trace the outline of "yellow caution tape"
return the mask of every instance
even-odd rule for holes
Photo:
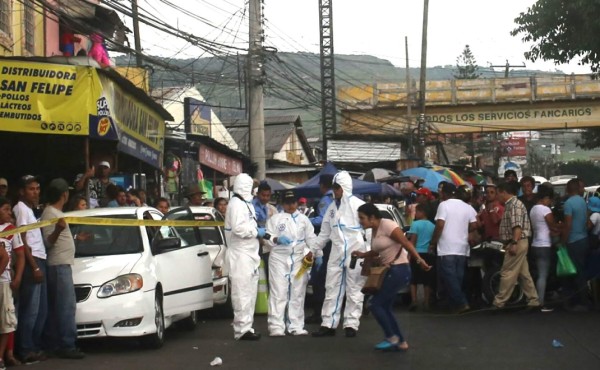
[[[64,217],[64,219],[68,224],[91,225],[124,226],[129,226],[134,227],[139,226],[162,227],[162,226],[183,227],[216,226],[222,226],[225,224],[221,221],[203,221],[181,220],[148,220],[112,218],[88,217]],[[56,218],[54,219],[46,220],[31,224],[22,226],[11,230],[0,232],[0,237],[21,233],[55,224],[61,219]]]

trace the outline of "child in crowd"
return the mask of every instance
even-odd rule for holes
[[[433,223],[427,219],[427,210],[425,205],[420,203],[415,205],[415,218],[408,233],[410,234],[410,240],[415,247],[421,258],[426,261],[427,265],[433,266],[435,257],[429,253],[429,247],[435,227]],[[410,288],[411,292],[411,302],[410,311],[415,310],[417,306],[417,289],[418,285],[423,285],[424,289],[424,305],[427,310],[429,307],[429,300],[432,292],[432,288],[434,280],[433,269],[426,271],[420,268],[414,259],[410,260],[412,275]]]
[[[13,297],[11,288],[18,291],[25,261],[24,256],[23,243],[19,233],[0,237],[0,309],[2,313],[0,317],[0,369],[4,369],[6,364],[12,366],[21,364],[13,355],[14,341],[14,334],[17,322]],[[0,198],[0,232],[9,231],[16,228],[12,223],[12,214],[10,202],[5,198]],[[15,269],[16,273],[13,279],[11,275],[10,257],[13,252],[15,255]]]

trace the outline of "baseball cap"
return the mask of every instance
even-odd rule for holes
[[[107,161],[102,161],[97,165],[99,166],[103,166],[108,168],[109,169],[111,168],[110,163]]]
[[[19,180],[19,186],[20,188],[24,188],[28,185],[33,182],[38,182],[39,184],[39,180],[36,176],[30,175],[23,175]]]
[[[588,208],[593,212],[600,212],[600,198],[596,196],[592,196],[594,197],[590,197],[588,201]]]
[[[297,201],[294,192],[290,190],[289,190],[284,193],[283,200],[284,203],[293,203]]]
[[[59,193],[63,193],[67,191],[69,191],[69,186],[67,182],[62,178],[58,178],[54,179],[48,184],[47,191],[55,191]]]
[[[6,179],[4,178],[0,178],[0,186],[8,186],[8,183]]]
[[[307,203],[307,199],[304,197],[302,197],[298,199],[298,202],[301,203]]]
[[[416,190],[416,194],[424,195],[429,199],[433,198],[433,194],[432,193],[428,188],[423,187]]]

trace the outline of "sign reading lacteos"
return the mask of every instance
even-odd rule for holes
[[[91,72],[92,68],[88,67],[2,60],[0,64],[0,130],[18,132],[63,134],[68,135],[89,135],[89,112],[96,112],[96,98],[100,91],[100,85],[96,74]]]

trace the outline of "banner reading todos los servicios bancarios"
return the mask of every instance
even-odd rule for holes
[[[0,131],[74,135],[89,135],[89,114],[96,112],[96,102],[101,92],[101,86],[97,75],[92,67],[29,62],[6,60],[0,60]]]

